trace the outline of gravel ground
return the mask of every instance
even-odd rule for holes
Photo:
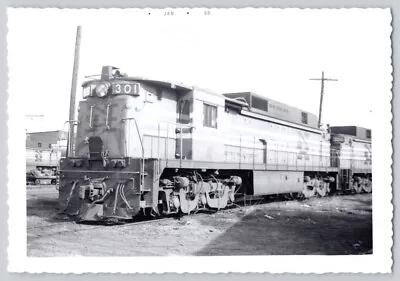
[[[171,218],[136,224],[118,225],[110,226],[77,224],[69,218],[58,214],[57,207],[57,189],[53,186],[27,187],[27,216],[28,256],[157,256],[180,255],[302,255],[310,254],[321,255],[372,254],[372,194],[339,196],[312,199],[304,201],[281,201],[226,210],[215,213],[204,213],[176,218]]]

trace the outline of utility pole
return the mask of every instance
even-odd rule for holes
[[[80,48],[81,38],[81,26],[77,26],[76,41],[75,48],[74,61],[72,79],[71,87],[70,102],[69,121],[68,119],[69,125],[69,132],[67,148],[67,156],[69,156],[69,154],[73,152],[73,147],[75,119],[76,96],[77,82],[78,77],[79,61]]]
[[[333,79],[327,78],[324,77],[324,71],[322,71],[322,77],[320,78],[312,78],[309,80],[314,80],[321,81],[321,88],[320,99],[318,123],[318,127],[321,128],[322,124],[321,124],[322,106],[323,102],[324,88],[324,82],[327,81],[338,81],[337,79]]]

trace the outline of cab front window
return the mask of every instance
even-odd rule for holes
[[[85,100],[88,97],[93,95],[93,92],[95,88],[95,85],[94,84],[91,84],[83,86],[82,98],[83,97]]]

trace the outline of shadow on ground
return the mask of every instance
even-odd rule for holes
[[[320,201],[310,202],[306,201],[298,204],[292,209],[281,208],[277,207],[257,209],[247,213],[243,212],[237,212],[239,221],[194,254],[203,256],[216,255],[339,255],[372,254],[372,223],[371,200],[363,198],[338,197],[333,199],[332,208],[326,207],[320,210],[312,208],[314,203]],[[211,229],[223,229],[223,221],[205,219],[201,221],[202,225]],[[306,208],[304,204],[313,205]],[[363,209],[368,212],[358,212]]]

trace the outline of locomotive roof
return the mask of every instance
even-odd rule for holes
[[[228,97],[223,94],[218,93],[209,89],[204,88],[196,86],[190,86],[180,83],[173,82],[166,80],[159,80],[142,77],[116,77],[111,80],[120,81],[128,81],[143,82],[159,86],[166,88],[171,88],[184,91],[192,91],[195,89],[197,89],[208,92],[208,93],[220,96],[223,96],[225,100],[235,103],[241,106],[247,107],[249,105],[244,102],[233,98]],[[91,83],[95,82],[99,82],[104,81],[101,79],[93,79],[83,82],[82,85],[83,87]]]
[[[232,98],[248,96],[255,97],[262,100],[267,101],[280,106],[297,110],[307,113],[310,115],[316,116],[315,114],[311,113],[299,108],[292,106],[286,104],[279,101],[275,100],[269,98],[253,92],[235,92],[233,93],[224,93],[223,95],[227,97]],[[248,105],[252,106],[252,102],[250,99],[250,104]]]
[[[237,92],[235,93],[225,93],[224,96],[229,98],[236,99],[240,98],[245,101],[248,105],[248,110],[252,112],[286,121],[304,126],[310,127],[314,129],[318,129],[317,115],[292,106],[271,99],[252,92]]]
[[[165,80],[158,80],[142,77],[112,77],[114,78],[110,80],[113,81],[128,81],[143,82],[159,86],[166,88],[171,88],[183,91],[189,91],[193,90],[193,87],[185,85],[181,83],[178,83]],[[100,82],[105,80],[99,79],[92,79],[87,81],[83,82],[82,86],[85,86],[93,82]]]
[[[330,126],[330,130],[332,134],[339,135],[345,135],[354,137],[361,140],[371,141],[372,133],[371,129],[366,128],[357,126]]]
[[[174,89],[179,92],[189,92],[195,90],[195,89],[219,96],[224,98],[227,103],[241,110],[246,110],[256,114],[260,114],[265,116],[279,119],[288,122],[294,123],[314,129],[318,129],[317,119],[316,115],[294,107],[285,104],[265,97],[251,92],[228,93],[224,94],[218,93],[210,90],[195,86],[189,86],[181,83],[173,82],[166,80],[153,79],[142,77],[137,77],[129,76],[120,73],[118,68],[111,66],[103,66],[102,70],[101,79],[92,79],[85,82],[81,85],[84,86],[93,83],[104,81],[133,81],[141,83],[146,83],[169,89]]]

